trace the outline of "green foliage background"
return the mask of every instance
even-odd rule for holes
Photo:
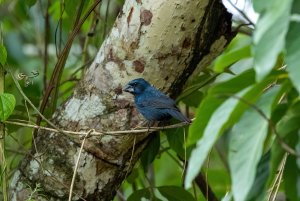
[[[189,115],[195,116],[194,122],[188,127],[166,130],[155,136],[143,154],[140,161],[121,187],[115,200],[119,200],[123,197],[131,201],[143,198],[155,200],[202,200],[206,198],[196,185],[195,179],[200,172],[207,178],[207,183],[219,200],[249,201],[254,200],[272,200],[279,192],[289,200],[300,201],[300,190],[298,183],[300,176],[300,143],[299,139],[300,117],[300,59],[300,0],[268,1],[253,0],[253,6],[256,12],[261,14],[250,35],[238,33],[225,50],[216,60],[195,78],[189,81],[187,86],[177,100]],[[71,32],[76,16],[73,12],[79,8],[78,2],[73,0],[53,1],[48,5],[46,0],[8,1],[2,0],[0,6],[1,31],[3,40],[0,50],[0,64],[2,68],[9,68],[23,76],[21,83],[26,94],[37,107],[43,95],[45,84],[49,79],[58,56]],[[55,108],[69,97],[73,88],[80,79],[85,68],[93,58],[113,23],[122,5],[123,1],[103,1],[85,22],[73,43],[60,81],[59,94]],[[21,159],[31,146],[32,129],[6,124],[7,131],[4,145],[6,152],[6,174],[10,180]],[[5,92],[10,94],[0,94],[0,120],[18,120],[34,122],[37,115],[27,104],[17,90],[8,73],[6,77]],[[84,14],[94,1],[85,1],[82,8]],[[49,19],[49,30],[45,28],[46,14]],[[45,64],[45,41],[48,48],[47,59]],[[50,118],[53,110],[48,109],[45,114]],[[39,192],[32,189],[33,194],[29,199],[34,200],[34,193]],[[2,191],[5,189],[2,176]],[[41,74],[36,76],[36,70]]]

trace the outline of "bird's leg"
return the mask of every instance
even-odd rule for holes
[[[152,126],[155,126],[155,121],[151,120],[150,119],[147,123],[148,132],[147,130],[148,134],[149,133]]]
[[[145,123],[146,123],[148,122],[144,120],[144,121],[139,123],[138,125],[133,128],[133,130],[140,129],[144,127]]]
[[[149,121],[147,122],[147,126],[148,130],[147,133],[149,133],[152,122],[153,121]]]

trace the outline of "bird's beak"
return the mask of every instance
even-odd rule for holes
[[[132,93],[134,92],[134,88],[132,86],[128,85],[126,85],[123,89],[123,91],[127,92]]]

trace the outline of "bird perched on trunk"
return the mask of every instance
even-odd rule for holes
[[[191,123],[191,120],[186,117],[181,113],[174,100],[170,98],[162,92],[149,84],[149,83],[142,78],[138,78],[131,81],[127,84],[123,90],[130,93],[134,95],[134,99],[136,107],[141,114],[145,117],[145,119],[149,121],[148,123],[152,123],[155,121],[165,121],[171,119],[172,117],[182,122]]]

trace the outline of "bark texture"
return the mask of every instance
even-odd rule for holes
[[[158,1],[144,0],[127,0],[109,35],[101,47],[93,63],[87,70],[84,78],[76,88],[73,94],[55,113],[52,120],[58,127],[69,130],[78,131],[86,131],[92,129],[102,131],[121,130],[133,128],[142,121],[133,106],[131,96],[122,92],[122,86],[133,78],[143,77],[157,87],[173,96],[178,95],[184,84],[194,71],[198,72],[209,65],[212,60],[221,52],[232,37],[231,28],[231,16],[218,0],[205,0],[201,1],[193,0],[177,0],[173,1],[163,0]],[[87,200],[111,200],[127,174],[132,168],[150,139],[152,135],[134,135],[93,137],[88,138],[81,156],[74,189],[73,201],[83,198]],[[67,200],[71,181],[76,159],[79,151],[81,140],[77,138],[70,138],[62,134],[40,131],[36,140],[37,150],[33,146],[31,154],[26,156],[15,175],[11,184],[11,190],[12,200],[25,200],[30,192],[29,185],[33,188],[39,183],[41,190],[38,200],[44,200],[43,195],[52,200]],[[136,140],[135,150],[131,162],[130,160],[135,136]]]

